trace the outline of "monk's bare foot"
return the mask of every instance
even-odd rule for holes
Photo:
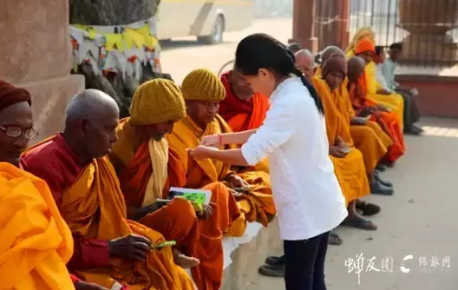
[[[199,259],[192,257],[187,256],[181,253],[177,250],[174,250],[173,255],[174,253],[174,260],[176,265],[181,266],[181,267],[186,269],[188,268],[192,268],[198,266],[200,263]]]

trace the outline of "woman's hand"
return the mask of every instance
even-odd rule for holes
[[[377,91],[377,94],[385,95],[389,95],[392,94],[388,91],[384,89],[381,89]]]
[[[200,144],[205,146],[218,147],[222,145],[221,142],[221,135],[217,134],[216,135],[212,135],[204,136],[202,139]]]
[[[195,148],[190,150],[189,152],[192,158],[193,157],[195,159],[202,159],[209,158],[211,152],[214,151],[218,151],[218,149],[217,148],[201,145],[200,145]]]
[[[248,183],[239,176],[235,174],[230,174],[226,179],[226,180],[228,183],[230,188],[232,189],[239,188],[243,188],[249,185]]]

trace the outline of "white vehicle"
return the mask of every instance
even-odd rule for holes
[[[157,30],[159,40],[167,40],[178,37],[193,36],[197,36],[199,42],[207,44],[215,44],[223,42],[223,33],[233,31],[241,30],[251,25],[253,16],[253,0],[161,0],[159,7]]]

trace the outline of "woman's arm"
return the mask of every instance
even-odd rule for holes
[[[221,134],[221,140],[222,144],[220,145],[236,144],[238,145],[245,144],[252,134],[256,133],[257,129],[252,129],[254,130],[250,130],[233,133],[227,133]]]
[[[203,137],[201,141],[201,145],[207,146],[218,147],[222,145],[234,144],[237,145],[246,143],[249,138],[253,134],[257,131],[257,129],[253,129],[253,130],[244,131],[235,133],[227,133],[205,136]]]
[[[248,166],[250,165],[245,158],[242,153],[242,149],[219,150],[215,148],[200,145],[194,149],[190,152],[191,156],[196,159],[202,159],[207,158],[221,161],[221,162],[239,166]]]

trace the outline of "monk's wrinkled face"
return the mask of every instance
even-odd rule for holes
[[[83,128],[85,136],[86,144],[86,150],[89,158],[98,158],[102,157],[110,152],[113,144],[118,140],[117,136],[116,129],[118,125],[119,117],[119,110],[107,109],[93,119],[86,121],[86,124],[83,124]]]
[[[7,162],[19,167],[20,156],[27,147],[29,139],[34,139],[36,136],[36,131],[33,130],[33,124],[32,111],[30,105],[26,102],[19,102],[21,103],[14,104],[0,111],[0,162]]]
[[[242,76],[241,73],[236,70],[234,70],[230,73],[229,78],[229,80],[232,90],[236,97],[240,99],[241,100],[246,101],[252,98],[253,94],[251,87],[250,87]]]
[[[164,137],[167,133],[168,134],[172,133],[174,125],[178,120],[171,120],[173,121],[164,122],[152,125],[147,126],[143,126],[144,129],[149,138],[150,138],[156,141],[161,141]]]
[[[325,80],[328,85],[331,89],[332,90],[339,88],[343,81],[345,77],[345,76],[342,72],[336,71],[331,71],[325,76]]]
[[[370,51],[367,51],[363,52],[359,54],[356,55],[360,57],[363,59],[364,59],[365,63],[367,64],[371,62],[372,61],[373,61],[374,56],[374,52]]]
[[[203,127],[214,120],[219,110],[220,105],[220,101],[189,101],[185,104],[187,104],[187,113],[190,118],[200,126]]]

